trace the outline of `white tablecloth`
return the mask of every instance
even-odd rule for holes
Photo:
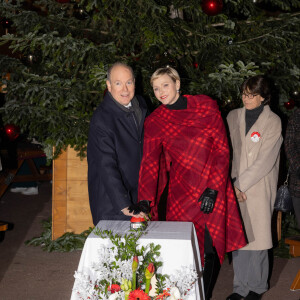
[[[163,263],[163,266],[157,270],[158,273],[165,274],[176,274],[176,271],[180,270],[182,266],[192,266],[198,273],[199,279],[195,286],[194,290],[187,299],[190,300],[204,300],[204,293],[202,275],[202,269],[200,261],[200,255],[197,238],[193,223],[189,222],[148,222],[147,233],[138,240],[139,245],[145,245],[152,243],[161,245],[160,251],[161,255],[160,259]],[[96,235],[92,232],[88,237],[85,243],[82,253],[77,271],[87,273],[93,281],[94,277],[93,270],[90,268],[92,263],[97,261],[98,253],[97,252],[101,245],[109,246],[111,243],[109,239],[103,239]],[[103,230],[111,230],[112,232],[121,234],[130,233],[130,221],[101,221],[96,225]],[[71,300],[78,300],[76,293],[72,291]]]

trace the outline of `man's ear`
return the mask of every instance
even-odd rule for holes
[[[106,83],[108,91],[111,92],[111,84],[109,80],[107,80]]]

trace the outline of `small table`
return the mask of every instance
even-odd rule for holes
[[[148,222],[147,234],[144,235],[139,239],[138,244],[142,246],[152,243],[161,245],[160,256],[163,266],[158,269],[158,273],[172,275],[183,266],[192,266],[198,273],[198,279],[190,296],[185,299],[192,300],[204,300],[204,293],[200,255],[196,233],[193,223],[189,222],[153,222]],[[92,280],[95,279],[91,265],[93,262],[97,261],[98,250],[103,244],[106,246],[111,245],[110,240],[101,238],[92,232],[88,237],[85,243],[82,253],[77,271],[86,273]],[[102,230],[110,230],[114,233],[122,234],[126,234],[130,233],[130,221],[100,221],[96,226]],[[74,290],[71,296],[71,300],[77,300],[78,298]]]

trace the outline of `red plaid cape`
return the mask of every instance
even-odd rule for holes
[[[161,195],[167,183],[167,172],[169,172],[169,183],[166,221],[185,221],[194,223],[196,230],[203,263],[204,245],[204,231],[206,223],[221,263],[224,259],[225,253],[238,249],[246,245],[244,233],[233,189],[229,179],[229,147],[225,128],[216,102],[207,96],[203,95],[184,95],[187,99],[187,110],[171,110],[162,104],[145,121],[143,157],[140,170],[139,187],[139,200],[151,200],[151,208],[152,220],[158,220],[157,206]],[[209,214],[205,214],[200,211],[199,197],[207,187],[219,191],[213,212]]]

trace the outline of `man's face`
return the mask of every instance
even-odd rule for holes
[[[108,90],[116,101],[120,103],[122,105],[127,105],[131,101],[134,96],[135,90],[135,81],[133,75],[129,69],[123,66],[115,66],[111,71],[110,78],[111,79],[106,81],[106,82]]]

